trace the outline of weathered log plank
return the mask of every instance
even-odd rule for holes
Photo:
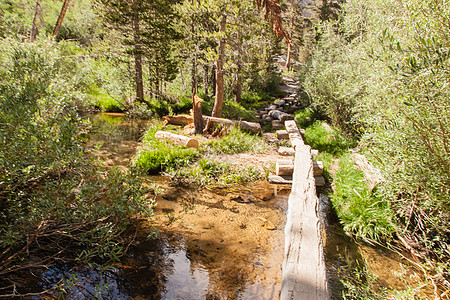
[[[322,236],[323,230],[317,209],[319,202],[316,192],[310,148],[308,145],[297,146],[295,161],[295,166],[291,193],[288,202],[287,221],[285,229],[285,249],[284,256],[281,295],[280,300],[293,299],[313,299],[324,300],[329,298],[327,286]]]
[[[304,143],[295,121],[286,121],[285,124],[295,151],[294,169],[292,187],[288,202],[287,221],[285,229],[285,246],[280,300],[303,299],[325,300],[329,299],[326,276],[326,271],[323,250],[323,242],[322,238],[323,228],[318,209],[319,205],[319,200],[316,193],[313,162],[310,147]]]
[[[180,135],[165,131],[157,131],[155,134],[155,138],[163,140],[168,140],[172,142],[186,147],[197,148],[198,148],[199,144],[197,140],[186,136]]]

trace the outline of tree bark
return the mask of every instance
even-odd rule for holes
[[[40,8],[40,2],[43,0],[37,0],[36,3],[36,5],[34,17],[32,22],[32,26],[30,36],[30,42],[34,42],[36,38],[37,32],[37,19],[39,14]]]
[[[205,95],[208,95],[209,87],[209,79],[208,81],[209,75],[209,68],[208,64],[204,64],[203,66],[204,70],[204,75],[203,79],[204,91]]]
[[[226,29],[227,17],[226,13],[222,13],[220,24],[220,32],[223,36],[219,42],[218,51],[219,56],[216,63],[216,89],[215,102],[212,114],[213,117],[220,117],[222,112],[224,96],[224,77],[223,79],[224,72],[223,68],[224,64],[225,48],[225,44],[226,42],[224,37]]]
[[[136,96],[137,101],[144,101],[143,75],[142,66],[142,47],[140,43],[140,34],[139,13],[138,0],[133,0],[132,7],[133,10],[132,15],[134,42],[134,48],[135,70]]]
[[[60,29],[61,25],[63,21],[69,5],[70,0],[65,0],[62,7],[61,11],[56,24],[54,28],[52,36],[55,37],[56,37]]]
[[[201,107],[201,103],[203,102],[203,99],[194,94],[193,95],[193,114],[195,133],[198,134],[202,134],[203,130],[203,119]]]

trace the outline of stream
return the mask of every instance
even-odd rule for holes
[[[148,177],[148,184],[157,184],[163,191],[156,199],[155,214],[151,223],[142,225],[136,239],[137,243],[129,249],[121,263],[106,271],[92,267],[79,270],[75,273],[68,273],[69,268],[65,266],[51,268],[42,274],[40,284],[41,288],[48,288],[63,278],[68,278],[72,284],[67,295],[68,299],[102,298],[107,299],[278,299],[281,287],[281,266],[283,261],[285,216],[290,188],[257,182],[244,186],[210,189],[195,189],[170,185],[167,179],[162,176]],[[391,254],[365,246],[359,246],[343,232],[336,215],[328,208],[321,212],[326,215],[326,243],[325,252],[330,291],[333,299],[338,299],[342,286],[338,279],[338,273],[363,256],[369,263],[369,268],[381,278],[380,285],[401,288],[420,279],[419,273]],[[93,131],[87,146],[93,149],[98,142],[97,153],[108,165],[126,169],[136,151],[140,138],[146,127],[147,122],[128,119],[120,114],[100,114],[92,117]],[[329,207],[326,197],[320,197],[324,207]]]

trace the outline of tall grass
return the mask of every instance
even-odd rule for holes
[[[394,225],[394,215],[389,201],[384,201],[375,194],[370,191],[365,180],[363,173],[355,168],[350,157],[346,156],[341,159],[339,163],[339,168],[334,177],[334,192],[331,197],[332,204],[336,211],[345,231],[349,234],[368,241],[372,241],[389,240],[395,231]]]
[[[219,140],[215,140],[208,143],[208,146],[216,152],[226,154],[234,154],[238,153],[249,152],[262,153],[268,150],[268,146],[261,137],[257,136],[244,132],[238,128],[233,127],[226,136]]]
[[[154,124],[148,129],[143,139],[143,145],[139,147],[137,154],[133,161],[133,166],[142,169],[151,174],[156,174],[162,171],[166,171],[184,166],[196,161],[200,154],[197,149],[183,147],[164,140],[158,140],[155,138],[155,134],[162,126],[158,124]]]

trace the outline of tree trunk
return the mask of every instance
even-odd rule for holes
[[[223,36],[219,42],[218,52],[219,56],[216,63],[216,89],[215,102],[212,114],[213,117],[220,117],[222,112],[224,96],[224,80],[223,76],[224,71],[223,68],[224,64],[225,48],[225,37]],[[220,34],[225,35],[227,19],[227,15],[223,12],[220,23]]]
[[[214,63],[212,67],[211,78],[211,86],[212,96],[215,96],[216,92],[216,66]]]
[[[35,13],[34,16],[33,20],[32,25],[30,36],[30,42],[34,42],[36,38],[37,32],[37,18],[39,14],[40,8],[40,2],[43,0],[37,0],[36,3]]]
[[[194,123],[195,133],[198,134],[202,134],[203,130],[203,119],[201,107],[201,102],[202,104],[203,100],[195,94],[193,94],[193,113]]]
[[[287,57],[285,66],[286,70],[289,70],[291,57],[291,51],[292,46],[290,41],[286,42],[288,43],[287,53]]]
[[[203,80],[204,90],[205,95],[208,95],[209,87],[209,79],[208,81],[209,75],[209,68],[208,64],[204,64],[203,66],[204,70],[204,76]]]
[[[198,71],[197,64],[197,52],[195,48],[194,53],[192,58],[192,62],[191,79],[191,90],[192,94],[197,94],[198,87],[197,74],[197,69]]]
[[[70,0],[65,0],[62,7],[61,11],[54,29],[53,32],[52,36],[55,37],[56,37],[58,33],[60,28],[63,21],[68,8]]]
[[[137,0],[133,0],[133,8],[132,19],[133,23],[134,47],[135,69],[136,94],[136,99],[139,101],[144,101],[143,75],[142,66],[142,48],[140,42],[140,37],[139,14],[139,9],[138,5]]]
[[[234,96],[234,102],[237,103],[241,103],[242,87],[241,83],[241,79],[240,75],[241,67],[240,63],[238,63],[238,69],[236,75],[235,73],[235,77]]]

